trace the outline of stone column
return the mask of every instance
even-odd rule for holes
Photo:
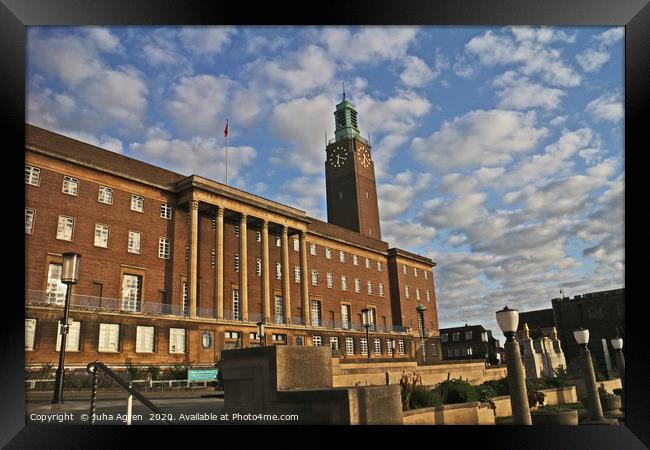
[[[218,205],[216,223],[216,261],[216,284],[215,284],[217,304],[217,319],[223,319],[224,315],[224,266],[223,262],[224,238],[224,208]]]
[[[189,228],[189,247],[188,270],[188,276],[189,288],[188,292],[189,312],[190,317],[197,317],[197,289],[198,275],[197,271],[198,265],[198,201],[193,200],[189,202],[190,223]]]
[[[308,268],[307,260],[306,237],[306,231],[300,231],[300,249],[301,271],[301,285],[302,305],[303,321],[306,326],[310,326],[310,311],[309,290],[310,274]]]
[[[240,257],[239,280],[239,284],[240,302],[242,314],[242,321],[248,321],[248,296],[247,285],[248,281],[247,274],[247,215],[242,213],[240,220],[239,234],[240,236]]]
[[[269,278],[269,251],[268,228],[268,220],[264,220],[262,228],[262,282],[263,317],[263,322],[267,323],[271,323],[270,287]]]
[[[515,425],[532,425],[525,381],[525,375],[518,343],[514,338],[514,332],[512,338],[506,337],[506,341],[504,345],[506,353],[508,374],[507,378],[508,382],[513,421]]]
[[[289,255],[288,232],[287,226],[283,226],[282,231],[282,291],[285,309],[285,323],[291,324],[291,310],[290,289],[289,266]],[[306,274],[302,274],[303,278]]]

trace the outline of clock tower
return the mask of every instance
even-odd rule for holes
[[[325,166],[328,222],[357,232],[374,239],[381,240],[377,195],[374,167],[369,142],[361,137],[359,131],[357,123],[357,113],[352,103],[345,99],[345,93],[343,99],[336,107],[335,115],[335,138],[327,143]]]

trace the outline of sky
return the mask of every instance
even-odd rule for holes
[[[562,289],[566,296],[624,287],[624,27],[549,28],[545,27],[146,27],[28,27],[26,84],[27,122],[186,175],[196,174],[221,182],[225,182],[225,123],[229,120],[228,184],[304,210],[312,217],[327,221],[324,170],[326,139],[334,138],[334,107],[342,98],[343,82],[347,98],[356,106],[361,134],[370,140],[376,172],[383,241],[433,259],[440,328],[480,323],[502,339],[494,314],[505,305],[524,311],[549,308]]]

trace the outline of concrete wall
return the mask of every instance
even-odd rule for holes
[[[558,405],[570,403],[576,403],[578,399],[575,386],[570,386],[568,387],[542,390],[541,392],[545,394],[545,405]],[[512,411],[509,396],[499,396],[492,399],[496,407],[496,417],[507,417],[512,416]]]
[[[495,419],[493,410],[489,408],[488,404],[479,402],[470,402],[461,404],[447,405],[436,407],[407,411],[403,412],[403,423],[406,425],[495,425]]]
[[[580,400],[586,395],[586,390],[584,380],[583,378],[573,378],[569,380],[570,384],[575,385],[577,393],[577,399]],[[616,379],[597,382],[597,386],[600,387],[601,383],[603,384],[605,388],[608,393],[613,394],[613,390],[617,389],[622,387],[620,378],[616,378]]]

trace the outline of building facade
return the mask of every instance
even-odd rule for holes
[[[432,353],[439,359],[439,337],[432,260],[388,245],[381,239],[371,146],[358,135],[354,106],[344,99],[335,112],[336,137],[326,148],[328,223],[308,216],[304,211],[195,175],[184,176],[29,125],[26,126],[25,184],[26,365],[32,367],[57,362],[65,287],[61,282],[62,253],[73,251],[82,255],[79,283],[73,286],[66,358],[66,366],[82,366],[95,359],[113,366],[184,364],[214,366],[223,349],[264,345],[328,345],[345,358],[400,358]],[[370,309],[369,343],[361,320],[361,310]],[[264,340],[258,336],[258,321],[266,324]]]
[[[440,329],[440,334],[442,349],[442,356],[444,360],[464,360],[479,359],[486,360],[486,353],[489,364],[498,364],[502,361],[498,351],[499,345],[499,340],[493,338],[491,330],[487,330],[481,325],[473,325],[471,326],[466,324],[465,326]],[[487,332],[487,343],[482,341],[482,333]]]
[[[524,324],[522,337],[517,339],[521,347],[521,354],[525,370],[526,378],[533,379],[556,377],[560,373],[566,369],[566,360],[555,327],[551,328],[549,335],[532,338],[527,324]]]

